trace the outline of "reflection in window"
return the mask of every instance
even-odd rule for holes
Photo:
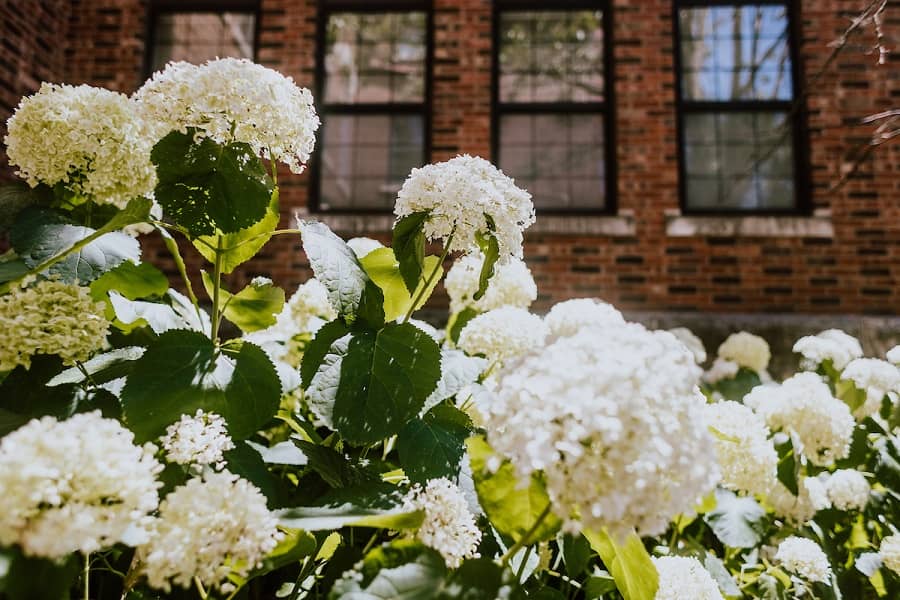
[[[548,2],[545,9],[522,10],[516,9],[500,10],[497,24],[499,41],[496,80],[498,135],[496,142],[498,163],[503,171],[532,193],[536,209],[545,211],[604,210],[607,186],[605,138],[606,106],[603,12],[599,10],[557,10]]]
[[[185,61],[197,64],[218,57],[254,58],[254,46],[255,14],[250,12],[165,12],[157,15],[154,24],[154,28],[151,67],[153,71],[163,68],[169,61]]]
[[[426,16],[423,11],[391,12],[339,12],[326,13],[324,75],[320,87],[323,91],[321,150],[319,158],[317,208],[321,210],[391,210],[397,192],[411,169],[425,162],[426,123],[426,78],[425,68],[427,53]]]
[[[682,8],[678,11],[681,67],[680,80],[681,98],[682,160],[685,176],[685,204],[687,209],[724,211],[791,210],[796,207],[794,129],[791,104],[794,96],[787,6],[783,4],[718,6]]]

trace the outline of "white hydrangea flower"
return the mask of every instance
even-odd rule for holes
[[[816,466],[826,466],[848,455],[855,422],[846,404],[833,397],[829,388],[818,375],[812,372],[801,372],[786,380],[780,385],[765,385],[754,388],[744,399],[744,403],[763,416],[771,429],[777,431],[793,432],[799,440],[803,454]]]
[[[501,265],[511,256],[522,258],[523,230],[534,222],[535,216],[530,193],[515,186],[514,181],[484,158],[461,155],[447,161],[414,168],[399,191],[394,212],[399,218],[418,212],[428,212],[429,216],[424,225],[425,236],[430,240],[443,239],[445,244],[452,232],[453,238],[449,245],[449,251],[470,252],[477,247],[477,237],[492,231],[498,242]]]
[[[467,499],[461,489],[446,478],[430,479],[423,488],[419,483],[412,487],[404,502],[404,510],[423,510],[426,516],[415,536],[423,544],[439,552],[449,568],[458,568],[464,559],[478,557],[477,549],[483,533],[477,527],[474,514],[469,510]]]
[[[0,372],[11,370],[20,365],[30,367],[32,357],[37,354],[60,355],[64,364],[71,365],[88,359],[92,353],[105,346],[109,323],[105,316],[105,305],[92,299],[89,288],[52,280],[43,280],[28,288],[14,288],[8,294],[0,295],[0,331],[4,331],[4,339],[0,347]]]
[[[554,512],[563,520],[566,531],[606,528],[620,537],[634,528],[642,535],[656,535],[665,530],[672,515],[691,510],[719,479],[715,457],[708,451],[713,441],[702,419],[703,399],[696,387],[699,371],[690,352],[668,332],[652,332],[635,323],[611,327],[586,328],[570,338],[563,338],[536,352],[506,364],[497,376],[497,389],[491,401],[482,407],[489,444],[501,455],[509,458],[522,482],[536,471],[543,471]]]
[[[882,560],[883,565],[900,576],[900,534],[893,534],[882,539],[879,549],[879,554]]]
[[[790,536],[780,543],[774,558],[776,562],[780,563],[786,570],[799,576],[811,582],[826,582],[830,579],[832,571],[826,555],[819,545],[810,539],[794,536]]]
[[[502,362],[538,349],[544,345],[547,332],[542,319],[524,309],[513,307],[501,307],[476,316],[467,323],[460,333],[457,346],[470,355],[483,355],[491,362]]]
[[[213,465],[220,469],[224,464],[224,453],[236,447],[228,434],[226,423],[223,417],[215,413],[207,413],[199,408],[194,416],[184,415],[176,422],[168,426],[165,435],[160,439],[168,461],[184,465]]]
[[[828,329],[816,335],[802,337],[793,345],[793,352],[803,355],[802,366],[813,371],[818,365],[827,360],[831,360],[833,367],[840,371],[852,360],[864,356],[859,340],[839,329]]]
[[[478,289],[480,272],[485,257],[479,252],[474,252],[457,260],[450,269],[444,282],[445,287],[449,296],[451,313],[456,313],[469,306],[479,312],[484,312],[505,306],[511,306],[527,309],[537,297],[537,288],[532,275],[526,264],[521,259],[512,258],[505,264],[497,265],[483,297],[476,301],[472,299]]]
[[[699,365],[705,362],[707,358],[707,354],[703,342],[689,329],[685,327],[679,327],[668,330],[691,351],[695,358],[695,362]]]
[[[862,510],[868,502],[870,486],[864,475],[855,469],[842,469],[836,471],[829,476],[825,483],[825,488],[832,505],[839,510]]]
[[[196,65],[184,62],[171,62],[161,71],[154,74],[133,96],[146,121],[154,125],[157,138],[161,138],[173,130],[184,132],[189,128],[197,128],[200,134],[220,143],[241,142],[249,144],[255,153],[267,160],[272,159],[283,162],[295,173],[302,173],[314,146],[316,131],[320,124],[309,90],[297,86],[291,78],[245,59],[223,58]]]
[[[736,362],[717,357],[710,368],[703,375],[703,381],[714,384],[722,380],[732,378],[736,376],[740,368]]]
[[[888,350],[885,356],[886,360],[896,366],[900,366],[900,345],[897,345],[892,348]]]
[[[778,457],[772,442],[769,438],[770,432],[763,419],[749,408],[740,403],[732,401],[720,401],[703,407],[707,425],[713,429],[716,452],[722,473],[723,485],[731,489],[743,491],[752,494],[765,494],[769,492],[776,481]]]
[[[719,347],[717,353],[719,357],[736,363],[740,366],[747,368],[761,374],[765,372],[771,357],[769,345],[763,338],[744,331],[729,335]]]
[[[576,334],[584,328],[593,327],[613,327],[625,324],[625,320],[621,313],[613,306],[598,299],[584,298],[565,301],[555,304],[543,319],[549,330],[549,334],[554,337],[568,337]]]
[[[715,581],[709,573],[697,559],[692,557],[666,556],[651,558],[659,576],[659,582],[655,600],[723,600],[723,597]]]
[[[354,237],[346,242],[357,257],[361,259],[373,251],[385,247],[380,241],[366,237]]]
[[[234,589],[227,576],[232,573],[243,577],[259,565],[264,557],[273,550],[283,535],[277,530],[277,518],[267,509],[265,497],[249,482],[227,471],[205,473],[203,478],[193,478],[167,495],[160,505],[158,517],[152,522],[150,540],[138,550],[142,571],[151,587],[169,592],[172,584],[188,588],[196,576],[205,586],[226,593]]]
[[[848,364],[841,374],[841,379],[853,381],[858,388],[865,391],[866,397],[865,403],[854,411],[854,416],[860,420],[878,412],[886,395],[890,395],[892,401],[896,401],[896,397],[900,392],[900,368],[884,360],[869,358],[857,358]]]
[[[29,555],[57,559],[78,551],[88,554],[122,542],[131,545],[143,541],[149,513],[155,510],[159,502],[157,489],[162,485],[155,478],[163,467],[154,457],[156,449],[153,445],[134,446],[132,433],[115,420],[104,418],[97,412],[77,414],[63,422],[49,416],[33,420],[0,440],[0,546],[18,545]]]
[[[794,496],[780,481],[776,481],[766,498],[776,515],[785,518],[794,523],[803,524],[812,519],[819,510],[831,508],[831,503],[824,485],[819,479],[812,477],[805,477],[798,484],[799,496]]]
[[[89,197],[98,203],[111,204],[121,208],[132,198],[151,195],[156,182],[155,170],[150,160],[150,152],[153,144],[133,103],[123,94],[85,85],[74,86],[43,83],[36,94],[23,98],[7,124],[9,133],[4,139],[10,164],[19,167],[18,173],[33,187],[40,183],[52,186],[60,183],[77,194]]]

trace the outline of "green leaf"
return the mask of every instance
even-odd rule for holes
[[[866,402],[867,396],[866,390],[858,388],[853,380],[838,380],[835,385],[835,396],[846,404],[852,413],[858,410]]]
[[[51,198],[50,190],[45,186],[40,186],[36,188],[32,188],[23,181],[17,181],[0,185],[0,233],[8,232],[14,224],[19,213],[25,208],[34,204],[47,204]]]
[[[442,591],[447,570],[443,558],[435,551],[409,541],[396,541],[374,549],[367,554],[363,561],[361,582],[351,578],[344,578],[337,582],[329,595],[330,599],[363,600],[395,599],[406,600],[434,600],[438,598],[447,598]]]
[[[308,388],[313,378],[335,341],[347,335],[350,330],[343,322],[336,320],[325,324],[320,328],[305,349],[300,368],[302,387]]]
[[[28,273],[30,269],[23,259],[13,259],[0,262],[0,282],[8,282],[24,276]]]
[[[468,323],[470,321],[479,314],[473,307],[466,307],[461,311],[453,315],[448,322],[447,327],[447,334],[450,340],[455,344],[458,342],[459,336],[462,330]]]
[[[397,447],[401,464],[407,476],[415,483],[423,483],[432,478],[448,477],[454,479],[459,471],[461,461],[465,451],[465,441],[471,431],[471,425],[467,416],[453,406],[437,406],[422,419],[413,419],[400,431],[397,441]]]
[[[230,434],[237,440],[243,439],[253,434],[276,414],[281,394],[280,382],[274,367],[265,352],[256,346],[247,342],[217,350],[212,341],[200,332],[173,330],[161,334],[136,364],[123,389],[121,399],[126,422],[140,441],[150,440],[160,435],[183,414],[193,414],[199,409],[218,413],[225,418]]]
[[[735,377],[722,379],[714,385],[714,389],[720,392],[725,399],[739,402],[755,387],[761,384],[761,380],[758,374],[754,371],[745,367],[740,367]]]
[[[278,314],[282,311],[285,300],[284,291],[268,280],[253,280],[250,284],[237,293],[232,294],[225,290],[220,288],[219,295],[219,304],[225,318],[233,323],[246,333],[265,329],[275,324]],[[207,272],[201,271],[202,281],[211,300],[214,296],[213,282]]]
[[[303,246],[315,276],[327,289],[330,302],[347,322],[351,323],[354,319],[364,291],[369,279],[352,250],[343,240],[332,232],[325,224],[317,222],[302,222],[299,226],[302,233]]]
[[[712,529],[716,536],[724,545],[734,548],[753,548],[760,542],[765,511],[753,497],[738,497],[734,492],[723,489],[716,489],[716,508],[704,515],[704,520]]]
[[[424,224],[430,214],[426,212],[418,212],[405,216],[396,222],[393,229],[393,252],[396,256],[400,273],[408,291],[412,294],[418,286],[424,269],[424,247],[425,243]]]
[[[344,527],[361,527],[382,528],[398,530],[419,528],[424,518],[424,513],[420,511],[403,511],[400,507],[390,510],[381,510],[356,507],[348,504],[337,507],[301,507],[291,508],[276,512],[280,525],[285,527],[310,531],[332,530]]]
[[[328,429],[334,429],[334,406],[336,401],[344,358],[348,352],[351,336],[347,334],[334,342],[329,348],[306,390],[305,399],[308,407]]]
[[[189,304],[185,307],[181,301],[184,297],[174,290],[169,289],[166,294],[166,299],[172,304],[137,300],[128,300],[115,291],[107,293],[116,318],[115,327],[127,333],[139,327],[148,326],[156,333],[160,334],[173,329],[184,329],[205,330],[209,329],[208,319],[205,314],[202,323],[193,306]]]
[[[720,589],[726,596],[733,597],[741,597],[741,591],[734,578],[729,572],[722,560],[712,554],[707,554],[704,559],[704,565],[706,569],[715,581]]]
[[[229,471],[247,480],[257,487],[267,499],[269,508],[284,506],[286,494],[280,480],[269,471],[261,455],[244,440],[236,443],[234,448],[225,452],[224,457]]]
[[[777,479],[795,496],[799,496],[800,465],[801,465],[791,439],[789,438],[785,443],[775,447],[779,457],[777,472]]]
[[[260,567],[251,572],[249,579],[259,577],[288,565],[297,563],[304,558],[316,552],[317,544],[316,537],[306,531],[300,530],[291,530],[284,532],[285,536],[271,552],[264,558]]]
[[[149,263],[143,262],[136,264],[126,260],[113,269],[103,274],[90,285],[91,295],[96,300],[103,300],[111,289],[130,300],[155,296],[163,296],[168,288],[168,279],[161,271]]]
[[[382,290],[374,283],[370,280],[367,280],[357,308],[356,315],[358,321],[363,323],[373,329],[379,329],[385,324],[384,297]]]
[[[71,587],[74,583],[79,571],[79,560],[76,555],[70,555],[58,563],[50,560],[26,556],[16,551],[4,581],[3,597],[9,600],[69,600]]]
[[[334,488],[342,488],[366,485],[371,485],[380,481],[375,474],[360,467],[343,454],[332,448],[298,439],[292,439],[293,443],[301,450],[306,457],[308,466],[316,472],[329,485]]]
[[[278,225],[280,219],[279,206],[279,191],[276,186],[272,192],[268,208],[262,219],[252,226],[228,234],[202,236],[193,241],[193,245],[204,258],[211,263],[215,263],[216,253],[210,246],[214,248],[220,243],[224,251],[221,252],[221,272],[228,275],[237,267],[253,257],[271,238]]]
[[[369,444],[394,435],[411,419],[417,416],[427,398],[435,388],[441,372],[439,346],[428,335],[409,323],[398,324],[390,323],[377,332],[365,331],[353,332],[346,354],[343,358],[333,412],[335,429],[349,442],[359,444]]]
[[[446,348],[441,348],[441,377],[435,389],[426,401],[422,412],[426,412],[444,400],[452,397],[469,385],[476,382],[478,378],[488,365],[488,361],[479,357],[471,357],[458,350]]]
[[[263,163],[248,144],[240,142],[220,144],[207,137],[194,141],[194,130],[190,129],[185,133],[172,131],[155,145],[151,153],[151,160],[157,167],[158,183],[154,195],[167,215],[176,223],[184,227],[193,235],[211,235],[219,231],[223,233],[236,233],[257,223],[267,214],[274,185]]]
[[[633,532],[623,541],[617,540],[604,531],[596,532],[585,530],[584,534],[591,546],[598,554],[615,581],[618,590],[625,600],[654,600],[658,586],[658,573],[640,538]]]
[[[496,237],[492,232],[487,234],[478,234],[475,239],[485,258],[479,276],[479,288],[473,295],[473,300],[477,301],[481,299],[486,291],[490,280],[494,273],[494,267],[499,257],[499,243]],[[488,219],[489,223],[493,221]]]
[[[92,383],[101,384],[128,375],[135,361],[144,355],[145,349],[137,346],[127,346],[129,347],[118,348],[93,357],[82,364],[81,368],[73,367],[61,372],[46,383],[47,387],[54,387],[66,384],[79,384],[87,379],[85,373],[90,376]]]
[[[506,461],[493,473],[487,467],[487,462],[494,452],[482,437],[469,437],[466,443],[479,502],[497,531],[517,542],[529,531],[550,502],[545,486],[539,477],[533,475],[526,490],[520,486],[512,464]],[[552,539],[560,527],[560,520],[550,512],[538,529],[523,545],[529,545],[540,541]]]
[[[578,578],[586,569],[593,554],[590,543],[585,536],[581,535],[565,534],[562,539],[562,545],[563,557],[568,575],[573,578]]]
[[[291,441],[285,441],[279,442],[270,447],[251,441],[244,442],[258,453],[266,464],[302,466],[307,464],[308,460],[304,453]]]
[[[486,557],[464,561],[460,567],[452,572],[443,589],[438,597],[442,600],[458,599],[463,600],[495,600],[499,595],[499,591],[502,586],[503,570],[496,562]]]
[[[367,274],[382,291],[384,296],[384,304],[385,320],[392,321],[404,315],[409,311],[413,298],[421,296],[413,310],[417,310],[423,306],[430,296],[443,274],[443,268],[438,266],[439,258],[434,256],[424,257],[424,273],[430,274],[437,266],[438,272],[424,292],[422,290],[425,284],[424,278],[420,278],[412,293],[407,289],[405,281],[401,273],[399,263],[392,248],[378,248],[359,260]]]

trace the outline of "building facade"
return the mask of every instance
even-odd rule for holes
[[[889,143],[867,152],[873,129],[860,119],[897,106],[900,96],[900,49],[879,65],[872,31],[861,26],[837,52],[833,46],[865,3],[854,0],[700,2],[695,0],[229,0],[219,2],[159,0],[0,0],[0,115],[5,123],[21,96],[34,91],[42,80],[99,85],[130,93],[167,60],[202,60],[216,56],[243,56],[279,70],[313,91],[323,124],[311,166],[303,175],[279,174],[284,227],[297,216],[321,219],[346,236],[387,237],[394,194],[411,168],[465,153],[490,158],[533,194],[538,216],[526,239],[526,256],[541,293],[536,309],[572,296],[597,296],[633,311],[897,314],[900,301],[900,145]],[[298,238],[278,235],[233,283],[264,274],[289,290],[309,276]],[[883,15],[883,43],[890,48],[900,37],[900,9],[892,1]],[[149,238],[145,245],[149,260],[170,265],[164,249]]]

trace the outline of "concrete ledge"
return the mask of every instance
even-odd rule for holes
[[[834,231],[829,211],[818,211],[811,217],[785,216],[684,216],[678,214],[666,214],[666,234],[671,237],[696,237],[709,236],[732,237],[793,237],[816,238],[833,238]]]

